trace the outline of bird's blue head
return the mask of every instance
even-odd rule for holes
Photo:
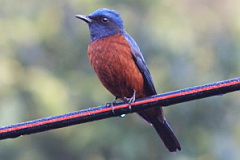
[[[88,23],[90,31],[91,38],[91,42],[95,40],[101,39],[101,38],[116,34],[117,33],[123,32],[124,27],[123,25],[123,21],[119,13],[113,10],[108,9],[104,8],[102,8],[95,11],[89,15],[76,15],[76,17]]]

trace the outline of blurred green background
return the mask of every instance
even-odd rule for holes
[[[87,47],[89,40],[89,33],[87,25],[73,16],[77,14],[88,14],[99,8],[107,8],[114,9],[121,13],[124,20],[126,29],[138,43],[144,55],[154,80],[158,92],[165,92],[231,78],[238,77],[240,72],[240,0],[209,0],[211,1],[185,0],[178,1],[170,0],[121,0],[70,0],[66,1],[50,0],[0,0],[0,127],[29,120],[61,114],[103,104],[110,101],[114,98],[100,83],[88,62],[87,53]],[[135,160],[155,159],[184,160],[196,159],[201,160],[209,159],[214,160],[233,160],[240,159],[240,104],[239,93],[235,92],[224,96],[219,96],[172,106],[165,109],[166,116],[182,146],[182,151],[175,154],[169,153],[165,148],[154,130],[135,114],[128,115],[124,118],[112,118],[17,138],[0,141],[0,160],[63,160],[67,159],[80,160],[118,160],[122,159]]]

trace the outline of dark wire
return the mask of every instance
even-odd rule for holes
[[[61,115],[45,118],[43,118],[31,121],[15,124],[3,127],[0,128],[0,139],[14,138],[19,136],[24,135],[35,133],[58,128],[66,127],[72,125],[103,119],[122,115],[134,112],[138,112],[147,109],[159,106],[163,106],[163,107],[175,104],[194,100],[208,97],[218,95],[222,95],[231,92],[235,91],[240,90],[240,78],[231,79],[203,85],[189,88],[160,94],[145,98],[136,100],[136,102],[132,103],[130,108],[128,103],[120,103],[112,105],[107,104],[107,105],[100,106],[73,112]]]

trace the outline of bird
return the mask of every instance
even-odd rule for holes
[[[90,33],[90,41],[88,47],[88,57],[91,64],[99,79],[105,88],[117,98],[115,99],[120,99],[124,101],[128,100],[133,103],[135,99],[142,98],[157,94],[151,75],[141,51],[134,39],[125,31],[123,20],[117,11],[106,8],[100,8],[88,15],[84,15],[80,14],[75,16],[77,18],[86,22],[88,25]],[[155,108],[145,110],[137,113],[145,120],[154,127],[167,149],[171,152],[176,152],[182,150],[178,140],[174,134],[170,126],[166,120],[162,107],[160,106]]]

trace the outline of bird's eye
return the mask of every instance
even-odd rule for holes
[[[100,20],[104,23],[105,23],[109,22],[109,19],[105,17],[104,17]]]

